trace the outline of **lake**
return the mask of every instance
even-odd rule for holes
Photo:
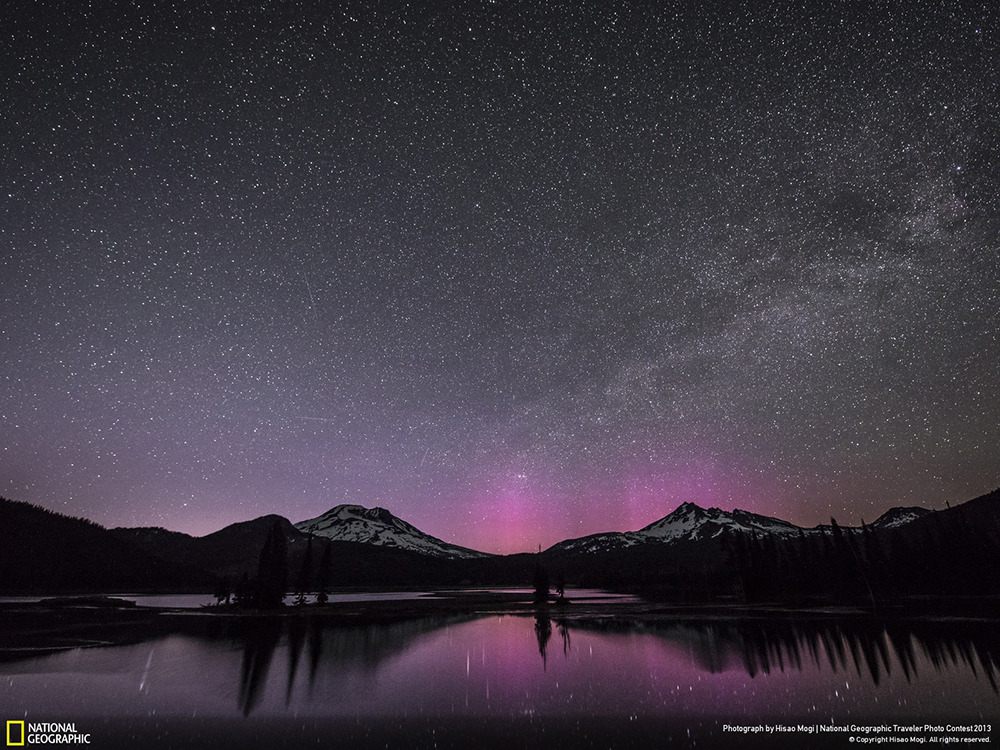
[[[330,625],[311,618],[242,618],[125,644],[73,649],[0,662],[0,716],[35,722],[76,721],[78,731],[92,732],[92,747],[124,746],[141,740],[144,747],[245,746],[297,747],[329,740],[331,747],[507,746],[662,747],[672,743],[706,747],[847,747],[851,737],[944,737],[949,726],[970,727],[961,737],[989,737],[1000,715],[997,681],[1000,641],[994,623],[960,620],[879,621],[860,618],[803,617],[666,619],[607,616],[559,616],[555,609],[530,615],[429,617],[380,624]],[[862,732],[849,729],[880,724],[920,725],[920,732]],[[941,732],[922,729],[926,725],[941,725]],[[846,729],[821,733],[830,724]]]

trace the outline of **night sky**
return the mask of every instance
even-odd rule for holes
[[[0,495],[112,525],[157,525],[199,535],[273,511],[299,522],[342,502],[382,506],[438,538],[488,551],[525,551],[590,532],[639,529],[686,501],[776,515],[801,524],[870,521],[894,504],[944,507],[1000,486],[1000,26],[993,2],[887,3],[529,2],[15,2],[3,6],[0,39]]]

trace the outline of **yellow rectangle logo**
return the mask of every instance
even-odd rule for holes
[[[25,721],[14,721],[8,720],[6,723],[6,742],[7,746],[21,746],[25,745]],[[12,727],[19,727],[19,741],[15,741],[12,738]]]

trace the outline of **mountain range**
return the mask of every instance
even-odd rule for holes
[[[263,543],[273,528],[285,538],[290,582],[308,554],[315,561],[322,546],[330,546],[333,562],[332,586],[416,585],[525,585],[538,563],[569,573],[570,582],[588,585],[625,585],[673,580],[687,581],[692,570],[713,581],[725,579],[727,566],[741,556],[776,567],[800,556],[827,557],[832,546],[849,539],[854,557],[875,560],[890,547],[901,561],[911,549],[938,550],[947,566],[949,544],[976,561],[992,559],[1000,545],[1000,490],[941,512],[917,507],[894,507],[863,529],[830,525],[803,528],[783,520],[740,510],[726,511],[685,502],[664,517],[636,531],[607,532],[559,542],[539,554],[492,555],[445,542],[422,531],[384,509],[340,504],[319,516],[295,523],[275,514],[234,524],[200,538],[156,527],[106,529],[89,521],[67,517],[38,507],[0,498],[0,524],[6,541],[0,552],[0,593],[14,594],[31,592],[208,590],[218,579],[238,580],[243,574],[254,575]]]
[[[714,507],[705,509],[691,502],[685,502],[668,515],[634,532],[606,532],[561,542],[548,549],[553,552],[599,552],[625,548],[652,542],[666,544],[682,541],[717,538],[727,531],[783,538],[791,538],[801,534],[812,535],[823,533],[829,526],[823,525],[811,528],[800,527],[783,520],[741,510],[725,511]],[[934,512],[921,507],[896,507],[887,511],[871,525],[876,529],[895,528]]]

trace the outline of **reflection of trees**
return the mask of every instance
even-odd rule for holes
[[[305,619],[296,617],[289,621],[288,628],[288,637],[289,665],[286,684],[285,703],[287,707],[290,703],[297,671],[308,628],[308,623]]]
[[[994,628],[984,627],[985,623],[916,621],[912,622],[863,620],[858,622],[842,623],[830,621],[773,623],[748,623],[742,628],[744,666],[750,675],[775,669],[784,670],[786,658],[792,668],[802,669],[804,656],[813,665],[839,672],[852,668],[857,674],[867,674],[876,685],[889,674],[895,658],[907,682],[917,677],[918,650],[937,671],[950,666],[964,666],[976,674],[983,672],[993,690],[997,691],[997,666],[1000,661],[1000,642]]]
[[[477,618],[471,616],[445,618],[424,618],[391,623],[373,623],[349,626],[324,624],[316,618],[267,618],[239,619],[232,624],[227,636],[243,646],[238,705],[244,716],[248,715],[258,706],[264,691],[274,655],[284,633],[287,640],[287,680],[285,686],[285,706],[291,704],[303,650],[307,650],[309,664],[308,682],[311,689],[321,670],[341,672],[350,669],[376,670],[383,661],[412,648],[418,640],[440,628]]]
[[[314,626],[309,629],[308,637],[309,651],[309,672],[308,679],[310,691],[315,683],[316,677],[323,652],[323,644],[322,631],[320,627]]]
[[[886,620],[863,618],[855,620],[772,618],[712,621],[614,620],[582,618],[571,622],[576,629],[611,633],[648,633],[683,646],[703,670],[714,673],[741,666],[749,676],[776,671],[800,671],[810,666],[835,672],[853,671],[860,675],[867,675],[876,686],[889,674],[895,662],[908,682],[917,678],[918,661],[925,660],[937,671],[950,667],[964,667],[976,674],[984,674],[994,692],[999,692],[997,675],[1000,664],[1000,631],[991,622],[973,621]]]
[[[999,695],[1000,630],[990,621],[784,615],[704,620],[693,614],[684,620],[657,616],[628,619],[618,616],[589,616],[554,608],[538,607],[533,618],[534,645],[530,639],[527,617],[515,618],[527,661],[541,657],[546,668],[548,649],[555,630],[561,638],[564,654],[570,651],[572,630],[609,635],[636,635],[657,637],[710,674],[739,669],[749,675],[806,670],[858,674],[876,684],[891,678],[913,682],[936,671],[957,670],[984,680]],[[246,716],[260,709],[277,651],[279,685],[272,685],[272,694],[283,694],[285,706],[296,703],[295,690],[322,684],[325,676],[338,688],[351,671],[377,672],[386,662],[419,646],[420,642],[444,628],[479,619],[475,614],[365,624],[326,620],[317,616],[161,617],[139,621],[148,640],[156,640],[179,633],[224,652],[226,666],[234,647],[242,654],[239,682],[235,687],[238,709]],[[137,629],[110,629],[104,624],[105,642],[113,638],[116,645],[140,643]],[[28,671],[35,652],[19,658],[7,653],[3,662]],[[466,643],[456,630],[456,637],[437,640],[436,648],[466,649]]]
[[[533,626],[538,652],[547,668],[547,650],[555,627],[562,641],[564,655],[570,651],[572,629],[608,634],[641,634],[654,636],[679,646],[706,672],[716,673],[739,668],[751,676],[813,668],[840,673],[855,672],[878,685],[896,668],[908,682],[918,679],[918,665],[930,665],[936,671],[956,667],[983,674],[994,692],[999,692],[1000,632],[992,622],[957,620],[942,621],[859,618],[849,619],[786,617],[702,620],[593,618],[558,615],[554,623],[547,607],[536,608]],[[474,615],[424,619],[352,625],[324,623],[317,618],[257,618],[233,622],[227,635],[244,646],[238,704],[245,716],[252,712],[261,699],[274,653],[285,633],[288,659],[285,704],[290,705],[303,651],[307,653],[310,690],[320,672],[341,673],[352,670],[376,671],[384,661],[413,648],[420,640],[442,628],[479,618]]]
[[[552,625],[546,609],[536,609],[535,615],[534,628],[539,650],[543,663],[543,668],[547,668],[547,646],[552,634]]]
[[[549,610],[545,606],[535,609],[534,622],[534,629],[539,653],[543,662],[543,669],[547,669],[547,648],[553,632],[553,623],[549,616]],[[564,655],[568,655],[570,648],[570,629],[565,617],[561,617],[555,621],[562,643]]]
[[[563,646],[563,654],[567,656],[570,649],[570,631],[565,618],[564,617],[557,620],[556,622]]]
[[[918,679],[918,665],[931,665],[935,671],[957,667],[983,674],[994,692],[999,692],[997,675],[1000,662],[1000,631],[989,622],[874,619],[803,619],[790,617],[720,620],[683,620],[568,617],[560,613],[554,623],[547,607],[536,608],[533,623],[538,652],[545,668],[554,625],[562,641],[564,655],[570,651],[572,629],[609,634],[645,634],[680,646],[704,671],[714,673],[740,668],[752,677],[762,673],[797,671],[812,668],[840,673],[855,672],[878,685],[896,668],[908,682]],[[257,618],[234,621],[228,635],[244,645],[237,706],[248,716],[260,703],[274,654],[284,635],[287,639],[287,681],[284,692],[286,706],[291,704],[303,651],[307,654],[310,691],[320,672],[341,673],[354,669],[377,670],[384,661],[413,648],[420,640],[442,628],[478,618],[472,615],[446,618],[424,618],[397,622],[350,625],[324,623],[317,618]]]
[[[240,623],[240,635],[244,644],[238,700],[238,705],[244,716],[248,716],[260,700],[275,649],[280,639],[282,621],[271,618],[261,618]]]

